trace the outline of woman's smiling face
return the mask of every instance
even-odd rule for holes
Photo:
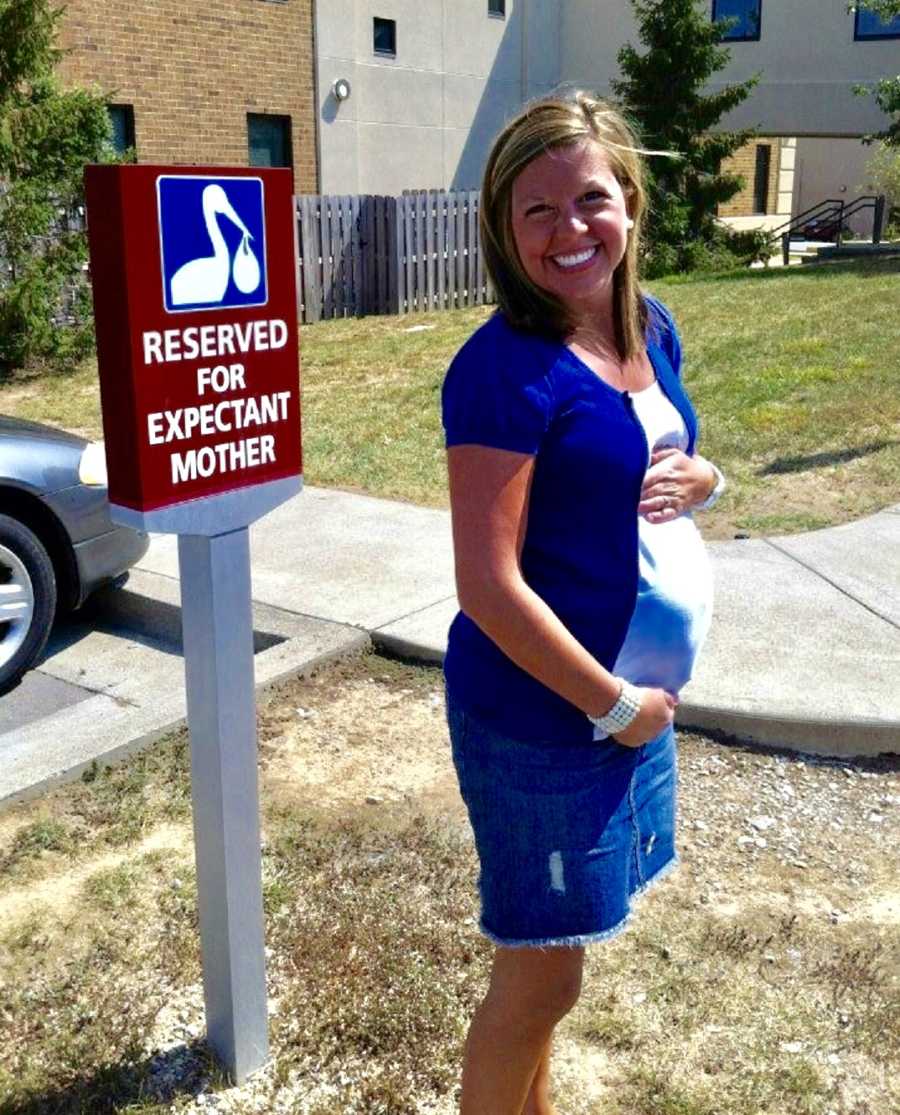
[[[513,182],[511,216],[512,232],[523,269],[534,284],[557,297],[577,317],[599,311],[608,311],[612,304],[613,275],[625,253],[630,225],[624,193],[601,146],[589,139],[550,151],[531,161]]]

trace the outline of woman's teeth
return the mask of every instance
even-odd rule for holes
[[[578,253],[554,256],[554,260],[557,265],[564,268],[574,267],[588,261],[597,251],[596,245]]]

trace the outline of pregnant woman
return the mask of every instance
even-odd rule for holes
[[[461,1112],[470,1115],[551,1115],[549,1064],[552,1030],[578,999],[585,947],[623,929],[632,898],[676,864],[674,709],[710,620],[711,584],[707,557],[690,512],[710,504],[724,484],[719,472],[696,452],[697,421],[680,379],[682,346],[669,310],[639,289],[637,274],[644,196],[641,152],[625,121],[610,105],[581,92],[534,101],[504,129],[489,155],[482,191],[481,240],[500,308],[460,349],[445,379],[443,401],[460,612],[451,627],[445,667],[453,756],[480,858],[481,929],[497,945],[489,990],[472,1023],[466,1047]]]

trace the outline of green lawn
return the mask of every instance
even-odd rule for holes
[[[900,259],[847,261],[826,266],[736,272],[716,276],[680,277],[651,284],[653,292],[673,309],[682,332],[686,358],[686,381],[701,418],[701,450],[719,464],[731,482],[725,499],[703,519],[708,537],[730,537],[734,532],[773,533],[814,528],[853,519],[900,500]],[[486,307],[438,314],[339,320],[304,327],[301,332],[305,473],[308,483],[346,488],[433,505],[446,505],[446,483],[439,414],[440,385],[448,362],[461,343],[492,311]],[[100,429],[95,367],[89,363],[65,379],[15,379],[0,386],[0,411],[53,422],[97,436]]]

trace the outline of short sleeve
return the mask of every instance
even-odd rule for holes
[[[535,455],[549,426],[552,412],[552,393],[546,371],[539,358],[540,341],[533,341],[533,352],[526,337],[509,338],[509,326],[502,329],[489,322],[466,343],[454,359],[445,378],[442,395],[442,415],[447,447],[466,444],[475,444]]]

